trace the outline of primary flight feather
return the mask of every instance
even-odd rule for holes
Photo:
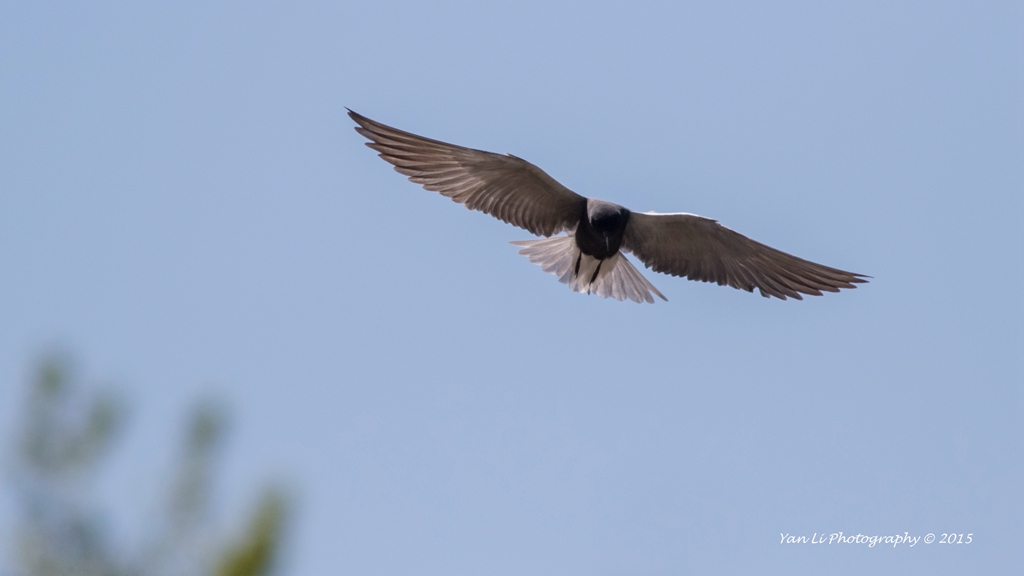
[[[813,263],[756,242],[708,218],[686,213],[636,213],[616,204],[584,197],[566,188],[535,165],[509,154],[502,155],[441,142],[389,127],[348,110],[358,132],[370,141],[366,144],[410,180],[466,206],[547,238],[514,242],[529,259],[575,290],[623,300],[654,302],[654,295],[667,300],[626,258],[622,252],[630,252],[652,270],[690,279],[730,286],[751,292],[756,288],[765,297],[802,299],[802,294],[819,295],[866,282],[865,276]]]

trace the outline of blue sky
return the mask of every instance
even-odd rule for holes
[[[196,397],[212,394],[231,406],[234,425],[216,501],[223,511],[243,511],[265,479],[291,485],[300,505],[284,566],[288,574],[364,574],[1005,573],[1022,561],[1022,312],[1016,290],[1022,279],[1022,15],[1016,3],[469,3],[179,3],[169,7],[131,3],[6,5],[0,12],[0,423],[10,433],[35,357],[54,344],[75,352],[84,381],[118,383],[133,404],[129,433],[96,491],[113,509],[112,534],[130,543],[143,530],[168,469],[183,415]],[[874,278],[858,290],[787,302],[645,272],[670,302],[641,306],[574,294],[507,245],[531,234],[465,209],[407,182],[361,143],[344,106],[388,124],[441,140],[527,158],[574,191],[642,210],[698,212],[778,249]],[[780,545],[780,534],[838,533],[974,533],[971,545],[886,548]]]

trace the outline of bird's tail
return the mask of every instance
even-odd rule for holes
[[[581,253],[572,234],[547,238],[510,242],[514,245],[522,247],[518,252],[528,257],[531,262],[540,265],[544,271],[558,276],[560,282],[567,284],[573,291],[593,293],[605,298],[610,297],[619,300],[629,299],[635,302],[655,303],[652,294],[668,301],[627,259],[620,251],[603,261]]]

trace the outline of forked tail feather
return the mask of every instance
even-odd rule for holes
[[[572,234],[532,240],[516,241],[510,243],[523,248],[518,251],[533,263],[540,265],[544,271],[556,275],[560,282],[567,284],[573,291],[591,293],[606,298],[610,297],[621,301],[627,299],[637,302],[654,303],[653,294],[666,301],[666,297],[651,284],[629,261],[621,251],[603,261],[581,253]]]

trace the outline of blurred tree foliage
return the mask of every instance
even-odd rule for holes
[[[153,523],[154,535],[139,551],[123,551],[110,542],[103,528],[103,515],[92,509],[88,496],[91,480],[99,471],[103,460],[124,428],[125,408],[117,396],[105,391],[87,397],[74,389],[67,357],[53,353],[42,360],[31,389],[11,471],[12,486],[19,514],[15,528],[17,553],[21,566],[15,574],[30,576],[159,576],[208,574],[212,576],[264,576],[271,573],[280,549],[287,508],[282,492],[271,489],[263,495],[244,533],[233,541],[210,532],[208,503],[213,468],[224,433],[224,413],[213,404],[199,404],[191,417],[180,467],[171,485],[166,516]]]

